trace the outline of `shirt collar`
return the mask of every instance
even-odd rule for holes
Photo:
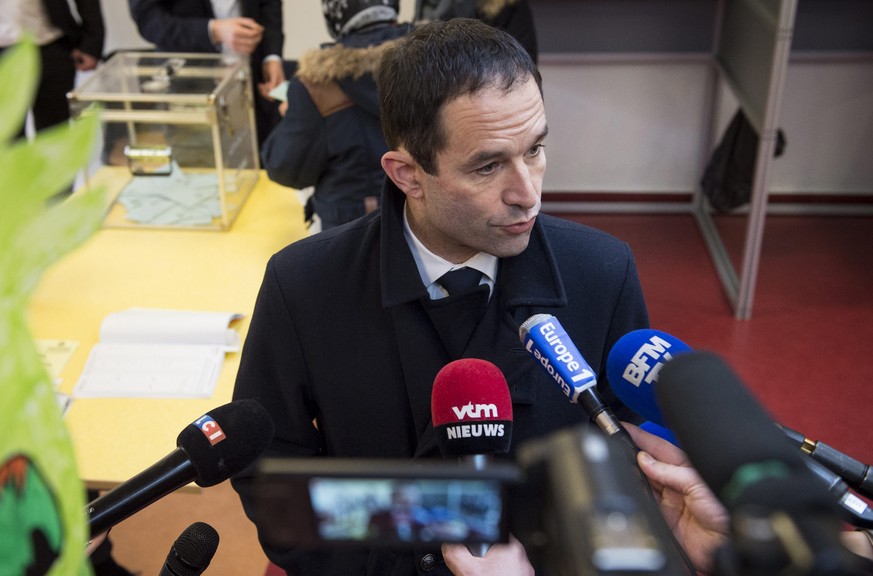
[[[421,278],[422,282],[432,297],[442,297],[446,295],[443,289],[436,282],[441,276],[450,270],[465,267],[473,268],[483,273],[485,281],[493,293],[498,267],[498,257],[484,252],[479,252],[461,264],[454,264],[430,251],[413,233],[409,224],[406,207],[404,203],[403,220],[404,237],[409,247]]]

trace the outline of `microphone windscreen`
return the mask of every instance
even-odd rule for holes
[[[274,432],[273,424],[270,416],[260,403],[251,399],[243,399],[234,401],[211,410],[183,429],[177,437],[177,446],[187,454],[197,474],[195,481],[201,487],[213,486],[240,472],[256,460],[272,440]]]
[[[458,456],[507,453],[510,447],[512,426],[512,404],[507,382],[501,370],[490,361],[468,358],[454,361],[446,365],[438,372],[433,384],[431,408],[433,425],[437,433],[438,442],[443,456]]]
[[[654,389],[657,384],[660,372],[664,365],[677,354],[691,351],[690,347],[682,341],[665,332],[651,329],[641,329],[630,332],[619,338],[608,354],[606,367],[607,379],[611,388],[620,401],[637,414],[656,424],[664,426],[664,420],[656,398]]]
[[[198,576],[204,572],[209,565],[217,550],[220,538],[216,530],[207,523],[195,522],[188,527],[175,541],[166,561],[166,566],[172,574],[180,576]]]
[[[700,475],[729,510],[748,504],[784,510],[803,508],[807,510],[815,508],[829,509],[834,503],[786,438],[773,424],[773,419],[742,384],[739,378],[721,358],[712,353],[690,352],[678,356],[664,366],[655,392],[668,426],[674,432]]]

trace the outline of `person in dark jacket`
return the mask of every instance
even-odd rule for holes
[[[259,146],[279,121],[278,103],[268,93],[286,80],[282,58],[284,39],[281,0],[245,0],[219,2],[207,0],[129,0],[131,14],[142,37],[156,45],[160,52],[219,52],[230,53],[250,58],[254,92],[254,109]]]
[[[66,94],[73,89],[77,71],[89,71],[95,69],[102,56],[105,36],[105,29],[99,0],[76,0],[75,5],[78,17],[74,15],[67,0],[21,0],[3,4],[5,13],[0,18],[0,52],[18,42],[23,31],[28,33],[40,47],[41,72],[38,89],[31,108],[36,132],[69,121],[70,112]],[[24,136],[24,124],[19,132]]]
[[[287,109],[282,120],[265,143],[262,153],[263,166],[271,179],[283,185],[299,189],[314,186],[315,190],[307,203],[305,218],[310,224],[315,213],[320,217],[322,230],[331,228],[358,218],[380,205],[378,193],[386,176],[379,162],[387,148],[381,131],[379,105],[373,73],[386,46],[409,30],[409,26],[397,23],[398,0],[323,0],[322,5],[328,30],[336,41],[304,54],[299,61],[295,77],[288,82]]]
[[[415,21],[446,20],[457,17],[474,18],[506,31],[516,39],[528,52],[535,63],[538,59],[538,45],[533,14],[527,0],[416,0]]]

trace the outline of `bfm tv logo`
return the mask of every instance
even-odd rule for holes
[[[226,439],[226,436],[217,422],[210,416],[207,414],[192,423],[200,429],[200,430],[209,441],[212,446]]]

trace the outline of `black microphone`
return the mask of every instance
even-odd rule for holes
[[[841,526],[838,507],[820,481],[786,439],[773,425],[773,420],[744,387],[730,368],[717,355],[701,352],[688,352],[674,358],[663,367],[655,393],[665,418],[703,479],[731,513],[732,540],[716,553],[716,565],[721,574],[755,575],[760,574],[862,574],[858,558],[843,547],[839,538]]]
[[[490,455],[507,453],[510,447],[513,417],[511,396],[505,377],[499,368],[492,363],[481,359],[465,358],[448,363],[438,373],[433,382],[431,408],[432,419],[441,453],[444,457],[455,456],[472,463],[475,469],[480,470],[486,466]],[[489,544],[471,545],[467,547],[474,556],[483,557],[489,548]]]
[[[646,418],[653,424],[663,426],[664,419],[655,395],[660,371],[674,356],[693,350],[686,343],[667,333],[650,329],[639,329],[620,337],[609,353],[607,361],[607,379],[618,399],[636,413]],[[828,488],[838,501],[843,510],[844,519],[856,527],[873,528],[873,511],[864,501],[849,490],[850,483],[840,473],[845,471],[856,479],[856,484],[863,485],[864,474],[869,474],[869,468],[859,462],[828,448],[814,455],[816,444],[794,431],[777,423],[785,433],[805,453],[803,460]],[[873,486],[873,479],[868,480]]]
[[[629,434],[616,417],[609,406],[602,398],[596,388],[596,375],[556,318],[548,314],[536,314],[527,319],[519,328],[519,337],[524,347],[552,378],[563,394],[573,403],[581,405],[591,420],[607,435],[621,441],[635,452],[639,451]]]
[[[804,452],[812,458],[840,476],[847,484],[866,497],[873,498],[873,472],[869,466],[819,441],[812,440],[800,433],[786,426],[779,424],[786,436]]]
[[[195,522],[185,529],[172,546],[159,576],[200,576],[210,564],[219,544],[219,536],[216,530],[208,524],[201,522]]]
[[[234,401],[211,410],[183,429],[177,437],[177,449],[150,467],[91,502],[86,507],[91,535],[100,534],[153,502],[193,481],[202,487],[213,486],[240,472],[256,460],[271,441],[274,433],[272,420],[264,408],[255,400],[246,399]]]

